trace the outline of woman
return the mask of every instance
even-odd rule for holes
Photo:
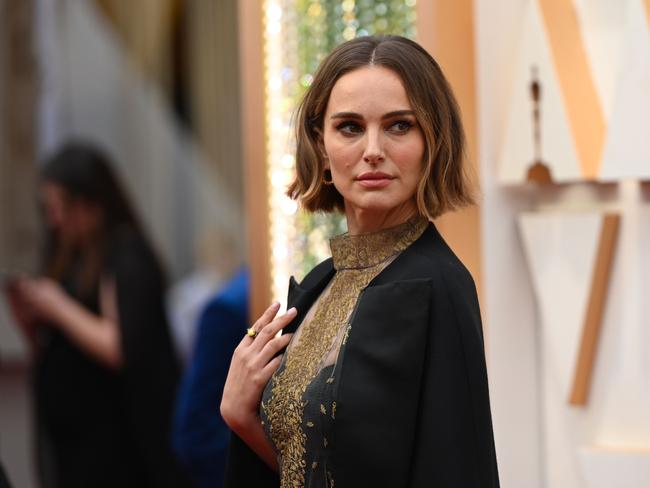
[[[435,61],[416,43],[397,36],[357,38],[338,47],[324,60],[300,106],[297,119],[297,173],[288,193],[311,211],[343,211],[346,217],[349,233],[331,240],[332,257],[314,268],[299,285],[290,281],[288,313],[277,317],[278,304],[271,306],[246,334],[234,354],[221,405],[222,414],[235,433],[231,443],[228,486],[333,487],[498,487],[498,483],[479,308],[473,280],[429,220],[472,201],[464,175],[463,158],[464,137],[458,109],[450,88]]]
[[[10,292],[17,318],[32,339],[35,355],[34,379],[40,465],[44,486],[67,487],[145,487],[186,486],[172,456],[168,437],[171,409],[178,372],[164,312],[164,278],[158,261],[143,234],[131,208],[105,157],[94,148],[81,144],[69,144],[43,167],[40,189],[47,229],[43,276],[35,279],[22,278],[12,285]]]

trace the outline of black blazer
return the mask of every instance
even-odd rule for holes
[[[340,363],[342,370],[337,396],[337,417],[334,425],[330,466],[337,488],[357,487],[462,488],[497,488],[499,484],[490,410],[481,321],[475,286],[470,274],[431,224],[422,236],[373,279],[362,292],[352,317],[352,326]],[[279,486],[278,475],[270,469],[233,433],[225,486],[238,488]],[[289,306],[297,307],[298,315],[286,330],[294,331],[335,272],[329,258],[313,269],[299,286],[292,278],[289,290]]]

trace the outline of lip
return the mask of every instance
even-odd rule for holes
[[[390,175],[382,172],[366,172],[357,176],[356,179],[361,181],[362,180],[375,180],[388,179],[392,179],[394,178]]]
[[[382,188],[390,184],[394,177],[385,173],[381,172],[366,172],[357,176],[355,179],[361,186],[372,189],[377,188]]]

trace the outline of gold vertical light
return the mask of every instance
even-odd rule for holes
[[[293,0],[265,0],[264,5],[264,39],[267,154],[268,207],[269,211],[271,266],[271,295],[273,300],[277,300],[285,304],[287,284],[291,274],[290,263],[291,242],[296,236],[294,221],[293,217],[298,209],[297,203],[287,197],[285,193],[293,175],[294,159],[291,143],[291,118],[294,107],[292,94],[294,85],[298,83],[296,76],[297,71],[295,50],[297,33],[287,16],[295,15],[296,9]]]

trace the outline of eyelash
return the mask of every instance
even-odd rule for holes
[[[359,129],[363,129],[360,124],[354,121],[344,121],[337,125],[336,124],[336,129],[341,132],[345,135],[356,135],[362,131],[355,131],[345,130],[350,128]],[[397,120],[391,123],[388,127],[389,129],[397,125],[405,126],[405,128],[396,130],[398,133],[403,134],[409,131],[415,124],[409,120],[404,119],[402,120]]]
[[[404,133],[409,131],[414,125],[413,121],[407,120],[398,120],[393,123],[390,127],[392,127],[399,124],[405,126],[405,128],[399,131]]]

